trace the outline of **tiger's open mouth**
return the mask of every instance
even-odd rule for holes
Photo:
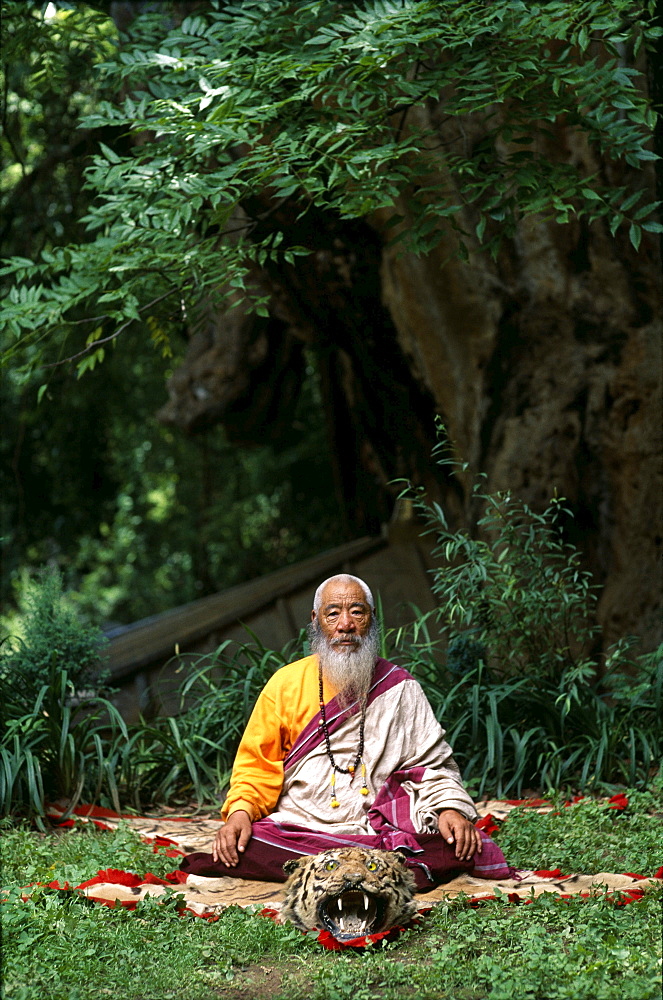
[[[320,901],[318,908],[318,920],[333,937],[342,942],[375,933],[380,929],[385,908],[385,904],[379,897],[375,897],[362,890],[347,890],[335,896],[329,896]]]

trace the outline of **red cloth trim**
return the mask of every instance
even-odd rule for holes
[[[172,884],[182,884],[186,883],[188,877],[186,873],[179,869],[175,871],[170,873],[165,876],[166,881]]]
[[[623,793],[619,793],[609,798],[608,802],[610,803],[609,808],[613,809],[622,810],[626,809],[628,806],[628,797]]]
[[[151,873],[146,873],[141,883],[139,884],[164,885],[168,885],[167,880],[158,877]]]
[[[91,804],[81,804],[73,809],[73,815],[83,818],[137,819],[153,821],[155,817],[139,816],[132,814],[124,814],[118,813],[111,809]],[[56,820],[58,815],[63,815],[68,810],[56,803],[48,803],[46,807],[49,815]],[[196,817],[186,816],[165,816],[160,818],[170,821],[185,822],[193,821]],[[71,820],[66,820],[63,825],[69,825]]]
[[[201,919],[207,920],[209,922],[215,922],[220,919],[220,915],[218,914],[199,913],[187,906],[178,909],[179,916],[181,916],[185,913],[190,913],[191,915]]]
[[[149,817],[135,817],[130,814],[119,814],[109,809],[90,805],[83,805],[73,809],[73,814],[80,819],[89,820],[97,827],[103,830],[112,831],[114,827],[94,817],[101,816],[108,818],[122,819],[139,818],[149,821]],[[159,835],[155,837],[140,836],[142,842],[148,844],[155,844],[154,853],[159,853],[159,847],[169,847],[164,853],[166,857],[185,857],[187,853],[179,847],[178,842],[170,838]],[[59,820],[56,813],[63,814],[65,810],[56,805],[48,805],[47,810],[53,824],[61,828],[71,828],[76,825],[74,819]],[[192,817],[169,818],[178,821],[191,821]]]
[[[142,882],[141,877],[133,873],[115,869],[108,869],[106,870],[99,870],[96,876],[79,884],[76,888],[82,889],[92,885],[106,883],[121,885],[132,888],[137,886]]]
[[[83,817],[122,818],[114,811],[107,808],[90,804],[81,804],[73,810],[74,815]]]
[[[163,856],[172,858],[179,857],[187,857],[187,852],[179,849],[173,848],[162,851]],[[161,849],[158,845],[153,847],[153,853],[158,855]]]
[[[142,877],[136,874],[116,869],[109,869],[105,870],[100,870],[95,877],[80,884],[74,888],[83,889],[96,884],[114,884],[132,888],[145,884],[162,885],[167,885],[169,882],[156,876],[151,873],[147,873]]]
[[[553,870],[539,870],[533,871],[533,875],[544,878],[556,878],[565,877],[560,869],[557,868]]]
[[[366,948],[370,944],[374,943],[380,940],[394,941],[408,928],[399,926],[390,928],[389,930],[349,940],[345,942],[340,942],[327,931],[323,930],[319,932],[317,940],[325,949],[335,951],[343,951],[349,949],[357,950]]]
[[[475,828],[482,830],[487,836],[492,837],[493,834],[500,829],[499,823],[492,814],[487,814],[475,823]]]
[[[345,942],[340,942],[326,930],[319,931],[317,940],[326,950],[341,951],[349,949],[362,949],[379,940],[394,940],[408,928],[399,926],[378,933],[349,940]],[[268,918],[276,922],[280,922],[280,916],[279,911],[269,908],[263,908],[257,915]],[[420,921],[420,915],[416,915],[407,927],[413,926]]]
[[[116,900],[112,900],[91,896],[87,896],[86,898],[93,902],[112,908],[119,906],[129,910],[135,910],[138,902],[133,900],[129,901]]]

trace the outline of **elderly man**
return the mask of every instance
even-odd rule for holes
[[[239,747],[222,816],[225,821],[215,839],[212,854],[193,854],[184,859],[182,869],[192,874],[284,881],[283,863],[290,858],[349,844],[404,852],[420,889],[432,886],[459,868],[481,877],[500,878],[510,873],[500,849],[474,826],[477,810],[463,786],[449,745],[418,682],[407,671],[379,657],[374,602],[366,583],[345,573],[326,580],[316,591],[309,629],[312,654],[277,671],[261,692]]]

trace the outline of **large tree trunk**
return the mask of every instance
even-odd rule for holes
[[[607,643],[630,632],[642,636],[651,647],[660,635],[661,549],[661,300],[656,284],[658,263],[654,245],[636,255],[623,239],[614,241],[596,226],[589,233],[577,226],[560,227],[534,219],[521,224],[517,240],[496,266],[474,254],[469,263],[443,262],[444,247],[423,261],[385,254],[382,289],[414,376],[430,389],[460,455],[477,471],[486,471],[488,490],[510,490],[539,510],[555,493],[567,498],[575,518],[568,526],[569,539],[580,547],[602,591],[598,614]],[[470,526],[475,512],[466,507],[465,525]]]
[[[384,251],[381,289],[414,377],[431,391],[459,452],[473,470],[486,472],[488,490],[510,490],[539,510],[556,493],[567,498],[575,518],[568,526],[569,538],[581,548],[597,582],[603,585],[598,612],[606,644],[630,632],[641,636],[649,648],[660,641],[662,452],[661,447],[661,339],[662,325],[661,263],[658,240],[648,235],[636,254],[622,229],[614,240],[605,226],[561,225],[531,217],[520,224],[515,240],[504,247],[496,264],[474,250],[467,264],[448,258],[454,247],[442,245],[424,260]],[[607,182],[650,187],[643,204],[655,198],[655,172],[622,174],[595,159],[584,140],[571,129],[560,128],[546,153],[578,164],[589,173],[600,170]],[[467,211],[461,221],[473,233],[475,221]],[[464,522],[470,527],[474,512],[466,508]],[[434,125],[440,111],[435,106],[429,113]],[[441,126],[441,138],[453,142]]]

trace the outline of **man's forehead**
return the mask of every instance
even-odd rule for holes
[[[368,603],[362,587],[353,581],[330,581],[323,590],[321,597],[321,605],[326,606],[333,604],[337,604],[360,603],[368,608]]]

